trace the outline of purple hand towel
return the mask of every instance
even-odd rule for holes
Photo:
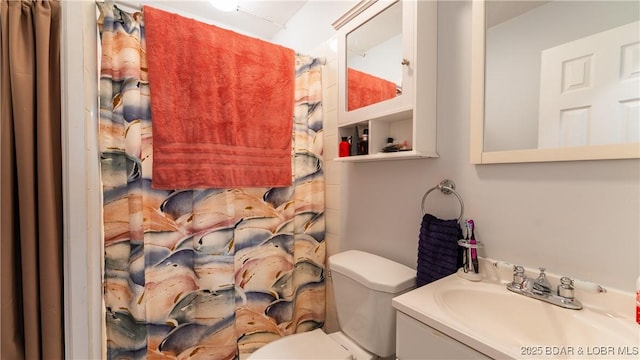
[[[420,229],[418,247],[417,274],[416,285],[419,287],[447,276],[456,272],[458,268],[462,266],[462,251],[457,242],[462,236],[462,231],[457,220],[442,220],[426,213],[423,217]]]

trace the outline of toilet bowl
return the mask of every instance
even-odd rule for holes
[[[415,270],[406,266],[376,255],[356,250],[350,250],[329,257],[329,269],[333,284],[338,320],[341,331],[327,334],[320,329],[298,334],[286,336],[262,347],[250,355],[247,360],[311,359],[334,360],[348,359],[353,360],[371,360],[380,357],[386,358],[395,354],[395,311],[390,303],[392,298],[415,288]]]
[[[341,332],[327,334],[319,328],[312,331],[288,336],[268,344],[257,350],[248,357],[247,360],[277,360],[281,359],[300,360],[374,360],[376,356],[368,352],[360,347]]]

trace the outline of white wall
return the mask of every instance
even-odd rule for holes
[[[344,247],[369,250],[389,256],[415,268],[418,231],[421,213],[420,200],[425,191],[446,177],[454,180],[466,206],[465,217],[474,219],[478,238],[486,244],[479,255],[534,267],[546,267],[549,271],[630,291],[639,272],[640,240],[640,160],[589,161],[529,164],[473,165],[469,164],[469,95],[471,44],[471,2],[444,1],[439,3],[438,16],[438,159],[410,160],[394,163],[354,164],[348,171],[348,196],[343,200],[349,219],[343,238]],[[429,211],[440,217],[456,218],[457,202],[453,196],[445,202],[431,206],[431,194],[428,199]]]
[[[358,2],[358,0],[311,0],[301,8],[298,12],[286,25],[286,29],[282,30],[273,37],[272,42],[295,50],[300,53],[306,54],[310,54],[317,50],[318,45],[324,43],[328,39],[335,35],[335,31],[331,24],[341,15]]]
[[[438,12],[438,151],[441,158],[431,159],[339,164],[328,161],[328,172],[332,179],[339,178],[341,183],[335,185],[328,181],[327,197],[341,204],[335,209],[328,209],[329,249],[342,250],[355,248],[374,252],[416,268],[418,231],[421,219],[421,198],[426,191],[446,178],[453,179],[465,203],[465,218],[474,218],[478,238],[486,244],[479,255],[532,267],[545,267],[551,272],[600,283],[609,287],[633,291],[640,268],[640,160],[614,160],[519,164],[471,165],[469,159],[469,121],[471,46],[471,1],[440,1]],[[454,197],[434,192],[427,198],[427,210],[440,218],[457,218],[459,205]],[[329,160],[336,156],[337,138],[326,137],[325,159]],[[331,135],[335,112],[325,116],[325,131]]]
[[[322,56],[327,60],[323,70],[323,122],[324,150],[323,157],[325,161],[325,217],[326,223],[325,242],[327,257],[337,253],[341,250],[340,248],[341,218],[343,218],[342,187],[344,180],[343,163],[330,161],[338,156],[337,151],[338,136],[337,127],[338,90],[337,85],[338,62],[336,50],[331,44],[336,42],[335,34],[330,39],[310,53],[315,56]],[[333,285],[330,277],[327,277],[326,310],[325,329],[330,332],[336,331],[339,329],[333,296]]]
[[[98,113],[97,108],[97,50],[95,6],[91,1],[64,1],[62,9],[63,19],[61,48],[62,112],[64,232],[65,332],[65,353],[67,359],[100,359],[104,353],[102,321],[104,312],[102,304],[102,252],[101,186],[99,176],[99,158],[97,146]]]

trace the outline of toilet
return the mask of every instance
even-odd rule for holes
[[[268,344],[253,352],[247,359],[251,360],[262,359],[312,359],[335,360],[342,359],[365,360],[390,357],[395,354],[395,311],[392,306],[391,299],[414,288],[416,271],[406,266],[373,254],[356,250],[349,250],[329,257],[329,268],[333,283],[338,320],[341,330],[328,335],[320,329],[284,337]]]

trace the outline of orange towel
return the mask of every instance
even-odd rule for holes
[[[397,92],[395,83],[389,81],[348,67],[347,78],[348,89],[347,92],[347,107],[349,111],[354,110],[372,104],[395,97]]]
[[[294,102],[295,56],[293,50],[144,5],[144,15],[149,84],[150,88],[153,142],[153,158],[152,187],[160,189],[195,188],[262,187],[288,186],[292,184],[291,151]]]

